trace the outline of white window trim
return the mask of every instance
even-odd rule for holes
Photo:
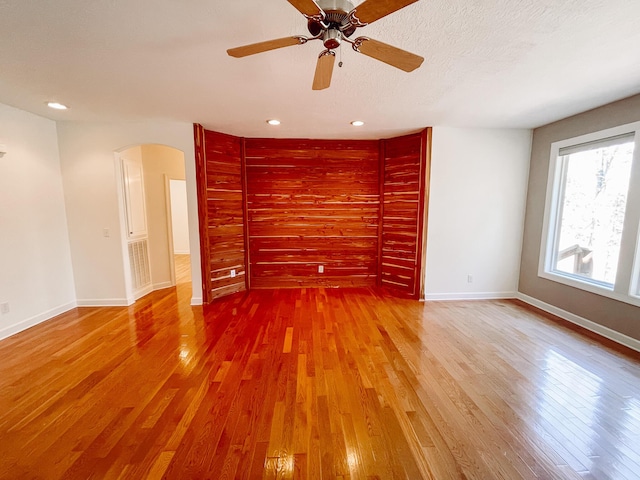
[[[575,275],[554,272],[552,266],[554,248],[550,248],[554,243],[561,219],[559,214],[555,219],[551,218],[558,210],[558,204],[562,196],[561,184],[563,177],[561,170],[563,165],[558,155],[561,148],[595,141],[629,133],[635,133],[635,141],[636,145],[632,169],[632,182],[634,177],[633,170],[640,169],[640,121],[572,138],[552,143],[551,147],[545,206],[538,271],[538,276],[549,280],[633,305],[640,306],[640,296],[634,295],[638,291],[640,271],[640,225],[635,221],[634,239],[636,237],[634,264],[632,271],[632,277],[621,280],[619,274],[617,284],[613,289],[596,283],[586,281]],[[629,227],[625,219],[625,228]]]
[[[632,270],[632,278],[629,293],[632,299],[638,299],[638,302],[631,302],[636,305],[640,304],[640,225],[639,223],[636,244],[636,250],[634,264]]]

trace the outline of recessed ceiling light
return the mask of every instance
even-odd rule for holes
[[[57,102],[48,102],[47,105],[48,107],[59,110],[65,110],[69,108],[67,106]]]
[[[271,120],[267,120],[267,122],[269,125],[276,126],[281,124],[281,122],[279,120],[275,119],[269,119]]]
[[[352,125],[356,127],[360,127],[364,125],[365,123],[362,121],[356,120],[358,121],[352,121],[351,124]]]

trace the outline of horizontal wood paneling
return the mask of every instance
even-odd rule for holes
[[[423,239],[428,149],[428,129],[419,134],[381,141],[366,141],[275,139],[244,139],[202,130],[202,152],[196,144],[196,156],[201,167],[200,214],[206,227],[200,232],[203,254],[203,286],[208,300],[249,288],[263,288],[325,286],[371,286],[377,283],[413,297],[420,296]],[[231,269],[236,269],[237,277],[231,278]]]
[[[427,157],[427,131],[418,134],[384,140],[384,175],[382,201],[382,220],[380,261],[381,267],[380,284],[413,297],[420,296],[421,279],[422,249],[424,222]]]
[[[251,282],[253,288],[313,286],[370,286],[375,284],[378,272],[378,229],[380,205],[379,184],[379,141],[344,141],[247,139],[245,153],[247,184],[247,205]],[[317,273],[320,265],[324,267],[324,273]]]
[[[205,287],[204,298],[207,303],[216,298],[246,289],[245,234],[242,153],[242,139],[214,132],[203,130],[203,156],[202,165],[198,172],[198,176],[202,185],[200,198],[201,208],[200,214],[201,234],[204,238],[202,255],[203,259],[203,283]],[[235,277],[230,276],[235,269]]]

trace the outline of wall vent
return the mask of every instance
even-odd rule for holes
[[[146,286],[150,285],[151,281],[149,261],[147,239],[132,241],[128,243],[128,247],[131,275],[132,285],[133,291],[138,291]]]

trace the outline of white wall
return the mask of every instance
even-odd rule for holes
[[[531,130],[518,129],[470,129],[435,127],[433,131],[432,160],[428,225],[425,294],[426,299],[511,298],[517,293],[525,205],[531,147]],[[468,283],[468,275],[472,275],[474,282]]]
[[[73,277],[57,140],[56,124],[52,121],[0,104],[0,144],[6,145],[8,152],[0,161],[0,303],[9,302],[10,312],[0,315],[0,338],[4,338],[65,311],[75,307],[74,281]]]
[[[198,223],[193,132],[193,125],[188,123],[147,121],[142,123],[89,123],[59,122],[58,127],[60,153],[69,227],[77,298],[80,305],[126,305],[127,301],[124,277],[124,267],[119,207],[115,175],[115,152],[137,145],[152,144],[168,145],[184,152],[189,208],[193,293],[192,304],[202,303],[200,267]],[[110,229],[110,238],[103,237],[104,228]]]
[[[188,208],[187,201],[186,182],[181,180],[170,180],[170,187],[171,209],[173,244],[173,254],[190,254],[188,221]]]

